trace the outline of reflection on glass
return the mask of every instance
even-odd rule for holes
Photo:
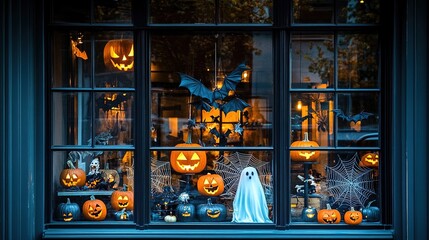
[[[292,65],[292,88],[333,88],[334,70],[334,48],[333,35],[306,35],[294,34],[292,37],[291,51]]]
[[[54,180],[53,184],[54,196],[52,204],[54,213],[53,220],[62,222],[103,220],[112,221],[133,221],[132,212],[134,208],[134,155],[132,151],[77,151],[59,151],[53,152],[53,170],[52,175]],[[94,212],[88,207],[93,197],[99,201],[100,209],[94,208]]]
[[[265,23],[267,24],[272,23],[272,0],[266,0],[254,1],[248,0],[240,1],[220,0],[220,23]]]
[[[293,0],[293,23],[333,23],[334,15],[333,17],[334,11],[334,0]]]
[[[51,115],[52,122],[52,141],[53,145],[88,145],[91,137],[91,105],[90,94],[85,92],[63,93],[54,92],[52,96],[52,117]]]
[[[85,0],[76,0],[74,1],[52,1],[53,5],[53,21],[56,22],[79,23],[89,23],[91,18],[90,9],[91,1]]]
[[[91,81],[90,75],[91,69],[91,42],[89,33],[74,31],[67,33],[55,33],[53,39],[53,45],[52,62],[53,66],[52,71],[52,87],[91,87]]]
[[[120,23],[131,23],[131,0],[95,0],[94,2],[95,8],[94,6],[95,16],[95,22],[99,22]]]
[[[239,194],[243,187],[251,187],[247,181],[240,179],[243,171],[255,169],[253,180],[260,183],[262,191],[250,190],[255,198],[262,198],[266,201],[265,205],[252,206],[254,211],[249,211],[255,219],[259,217],[272,220],[273,188],[271,165],[272,157],[270,152],[230,152],[208,151],[185,150],[165,151],[155,151],[151,153],[151,210],[152,222],[232,222],[234,214],[246,205],[243,201],[241,206],[234,209],[234,200]],[[204,164],[204,168],[185,174],[173,170],[187,164],[191,165]],[[266,209],[266,215],[260,217],[259,207]],[[199,155],[198,159],[194,157],[195,155]],[[203,164],[201,159],[206,160]],[[185,160],[185,156],[190,158]],[[251,197],[246,200],[250,201]]]
[[[371,24],[379,23],[380,14],[379,10],[380,10],[380,0],[338,0],[338,14],[337,21],[340,23],[366,23]]]
[[[150,4],[150,22],[153,23],[214,23],[215,17],[215,1],[213,0],[196,1],[182,0],[152,0]]]
[[[134,46],[132,33],[128,32],[101,32],[97,37],[95,47],[95,74],[94,78],[96,87],[107,88],[113,87],[124,88],[130,88],[134,87]]]
[[[378,222],[380,219],[380,209],[376,206],[380,206],[378,182],[379,178],[378,164],[383,164],[382,159],[377,151],[339,152],[333,152],[321,151],[318,159],[312,162],[301,162],[292,160],[291,168],[291,194],[290,198],[291,222],[299,222],[329,224],[335,223],[358,224],[363,224],[371,222]],[[361,211],[362,215],[357,214],[353,217],[347,216],[346,212],[354,210]],[[370,216],[367,211],[369,205],[374,207],[374,215]]]
[[[133,93],[125,92],[104,92],[95,94],[95,127],[96,135],[94,139],[94,145],[128,145],[133,144],[133,129],[134,95]]]
[[[343,35],[338,35],[338,87],[343,88],[375,88],[379,87],[378,74],[379,65],[378,62],[378,39],[377,35],[363,34],[347,34]]]

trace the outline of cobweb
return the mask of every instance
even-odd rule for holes
[[[346,204],[350,207],[364,206],[368,198],[375,193],[373,189],[373,180],[371,180],[371,173],[372,169],[358,166],[358,156],[357,153],[349,160],[343,160],[339,157],[338,163],[332,167],[326,166],[327,182],[328,187],[327,188],[328,192],[334,196],[335,200],[333,204],[338,203],[340,206]]]
[[[170,162],[160,161],[156,160],[155,158],[151,158],[151,191],[152,195],[156,194],[157,193],[162,193],[163,191],[164,186],[171,186],[171,175]]]
[[[221,157],[215,162],[214,167],[215,172],[223,177],[225,188],[224,192],[221,196],[228,198],[233,198],[235,195],[240,177],[241,173],[243,169],[249,166],[254,167],[258,172],[259,177],[264,189],[267,196],[272,194],[272,183],[271,178],[272,176],[270,168],[270,162],[262,161],[251,154],[241,153],[236,152],[232,154],[227,156],[226,155]]]

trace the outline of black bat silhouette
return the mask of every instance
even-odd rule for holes
[[[211,117],[213,122],[219,123],[220,121],[219,120],[220,116],[216,116],[212,115],[209,117]]]
[[[291,117],[293,123],[295,124],[299,124],[308,119],[312,118],[314,117],[310,114],[303,117],[299,116],[300,115],[295,114],[295,116]]]
[[[334,109],[333,112],[336,113],[337,117],[338,117],[349,122],[353,121],[355,123],[362,120],[367,119],[369,118],[367,117],[374,115],[373,113],[365,112],[363,111],[358,114],[354,115],[345,115],[341,109]]]
[[[221,146],[225,146],[227,143],[227,138],[232,132],[229,128],[225,133],[221,134],[215,127],[211,129],[210,130],[209,132],[213,134],[217,137],[219,138],[219,143]]]

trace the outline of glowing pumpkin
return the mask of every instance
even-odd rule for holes
[[[61,174],[60,175],[60,183],[63,187],[67,188],[80,187],[84,186],[86,182],[86,174],[82,169],[76,168],[73,164],[71,160],[67,161],[67,164],[69,168],[67,169],[62,170]]]
[[[305,162],[313,162],[317,161],[320,155],[320,151],[312,150],[294,150],[290,152],[291,159],[292,161]],[[291,144],[291,148],[292,147],[308,148],[319,147],[318,143],[314,141],[310,141],[308,138],[308,133],[304,133],[304,139],[301,141],[296,141]]]
[[[123,189],[114,191],[111,196],[111,204],[113,209],[118,210],[124,209],[129,210],[133,210],[134,202],[134,196],[133,192],[128,190],[126,185],[124,183]]]
[[[191,174],[198,173],[204,170],[206,166],[207,160],[206,151],[184,150],[177,150],[171,152],[170,157],[170,165],[176,172],[180,173]],[[191,133],[189,131],[187,143],[181,143],[176,145],[176,147],[195,148],[201,148],[201,145],[192,143]]]
[[[344,222],[347,224],[353,225],[357,225],[361,223],[363,219],[363,215],[362,212],[358,211],[355,210],[354,207],[351,207],[351,210],[347,211],[344,215]]]
[[[198,178],[197,187],[199,193],[205,196],[218,196],[223,193],[224,189],[224,183],[223,179],[220,175],[208,173],[207,175],[204,175]]]
[[[85,219],[95,221],[101,221],[105,219],[107,215],[107,210],[106,206],[102,200],[97,199],[92,195],[91,195],[89,200],[85,201],[82,207],[82,212]]]
[[[303,207],[302,214],[302,220],[305,222],[316,222],[317,220],[317,209],[311,206],[309,206],[304,208]]]
[[[318,222],[324,224],[335,224],[340,222],[341,220],[341,215],[339,211],[331,208],[330,204],[327,204],[327,209],[323,209],[318,212],[317,217]]]
[[[72,203],[68,197],[66,203],[60,203],[58,206],[58,217],[62,220],[66,222],[79,220],[81,214],[80,213],[80,208],[78,204],[76,203]]]
[[[134,65],[134,54],[133,39],[116,39],[108,41],[104,48],[104,62],[106,67],[120,70],[121,71],[125,71],[132,70]]]
[[[360,166],[376,168],[379,166],[379,157],[378,153],[366,153],[366,154],[362,156],[360,161],[359,164]]]

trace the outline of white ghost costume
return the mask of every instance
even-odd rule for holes
[[[241,223],[273,223],[269,218],[269,213],[267,204],[263,188],[258,175],[257,170],[253,167],[247,167],[242,170],[240,178],[235,197],[233,203],[233,213],[232,222]]]

